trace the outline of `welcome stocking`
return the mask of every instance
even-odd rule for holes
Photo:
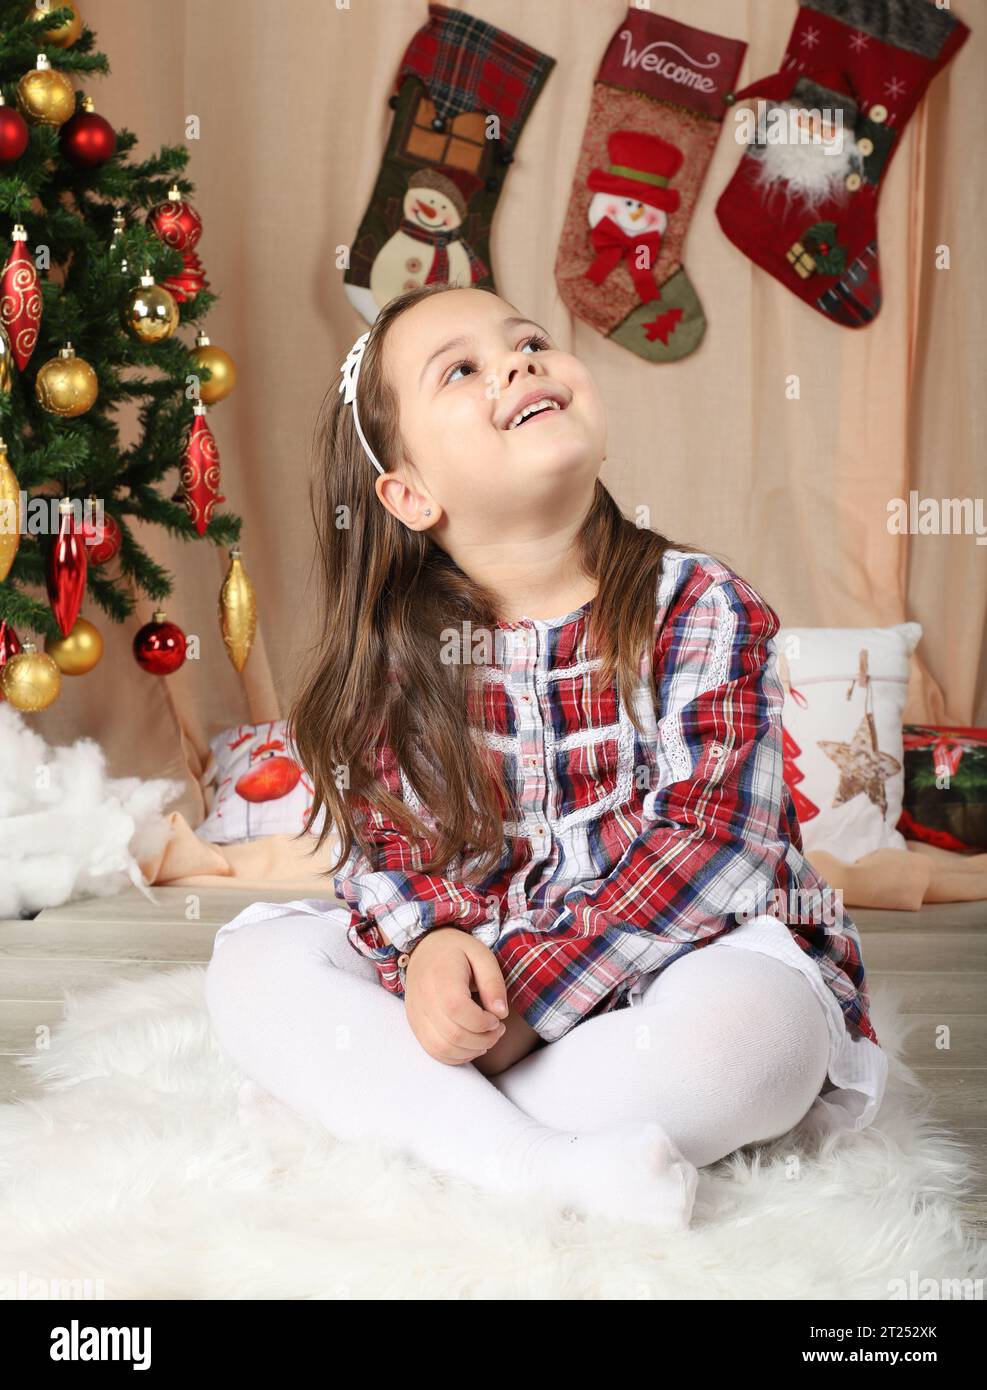
[[[706,323],[701,304],[682,264],[682,249],[691,215],[718,136],[731,91],[746,50],[746,42],[721,37],[630,5],[608,46],[595,81],[591,105],[555,265],[555,275],[561,297],[574,315],[645,360],[665,363],[692,353],[702,339]]]
[[[394,115],[381,169],[351,250],[350,263],[344,275],[344,290],[353,305],[369,324],[389,300],[406,289],[434,282],[495,288],[489,253],[490,224],[520,133],[555,60],[491,24],[466,13],[431,2],[428,21],[414,35],[403,56],[390,100]]]
[[[927,0],[802,0],[780,70],[737,93],[735,99],[763,98],[745,155],[716,205],[716,215],[725,233],[747,256],[834,323],[849,327],[864,327],[878,315],[882,297],[876,221],[880,188],[912,113],[934,76],[957,53],[971,31],[948,10]]]

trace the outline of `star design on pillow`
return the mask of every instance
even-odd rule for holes
[[[886,816],[888,804],[885,782],[901,769],[901,764],[889,754],[878,750],[872,719],[865,715],[849,743],[827,740],[817,740],[818,745],[840,768],[840,780],[832,803],[834,807],[842,804],[861,792]]]

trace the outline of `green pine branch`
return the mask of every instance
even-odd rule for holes
[[[105,566],[88,566],[86,603],[118,623],[130,616],[140,595],[159,603],[173,596],[176,578],[152,558],[136,538],[136,522],[162,527],[181,540],[229,547],[239,542],[243,521],[228,511],[216,510],[203,538],[196,533],[186,506],[173,498],[194,409],[189,380],[210,378],[190,358],[195,332],[219,298],[214,284],[178,306],[180,327],[172,338],[153,345],[134,341],[123,327],[120,309],[147,269],[159,283],[183,269],[182,253],[164,245],[146,224],[146,215],[175,187],[194,201],[195,185],[185,176],[191,155],[185,144],[165,145],[136,159],[138,136],[102,105],[94,80],[111,70],[88,25],[71,48],[58,49],[41,36],[72,15],[66,7],[32,20],[24,0],[0,0],[0,89],[8,106],[16,109],[18,83],[44,51],[52,67],[66,74],[76,91],[77,112],[84,94],[94,95],[96,111],[115,125],[116,147],[113,157],[99,169],[80,169],[63,157],[59,129],[29,123],[29,144],[19,161],[0,170],[0,231],[6,260],[15,223],[25,227],[28,251],[35,259],[43,299],[38,343],[23,373],[12,368],[8,390],[0,380],[0,429],[18,488],[29,502],[63,495],[100,498],[121,527],[121,553]],[[0,593],[0,613],[25,641],[31,633],[59,637],[45,594],[45,566],[50,536],[27,529]],[[67,343],[92,367],[98,382],[98,397],[87,413],[67,419],[46,412],[35,395],[38,372]],[[113,217],[118,209],[126,218],[122,234],[114,238]],[[122,439],[120,406],[126,406],[127,438]]]
[[[136,540],[131,529],[125,521],[121,521],[121,545],[119,556],[121,574],[130,577],[147,596],[155,600],[161,600],[170,596],[173,590],[172,580],[169,572],[152,559]]]
[[[133,613],[135,606],[132,594],[123,589],[118,578],[107,576],[98,569],[88,577],[87,588],[97,604],[115,622],[122,622]]]
[[[46,602],[32,597],[16,588],[12,588],[6,596],[3,617],[20,637],[29,630],[41,634],[42,640],[49,636],[56,638],[62,635],[58,628],[50,608]],[[35,640],[29,632],[26,640]]]

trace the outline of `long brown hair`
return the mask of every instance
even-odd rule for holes
[[[469,687],[476,667],[470,662],[440,660],[443,631],[494,633],[499,616],[497,595],[468,576],[427,532],[407,528],[382,505],[374,489],[375,471],[361,445],[336,378],[329,385],[316,428],[316,468],[310,485],[321,593],[319,630],[311,670],[288,716],[288,734],[313,782],[313,803],[301,834],[308,832],[323,807],[326,813],[313,854],[335,827],[340,843],[339,857],[326,873],[335,874],[356,842],[367,849],[353,803],[376,807],[429,843],[433,856],[423,868],[439,874],[462,852],[478,856],[477,874],[491,872],[502,854],[504,809],[512,800],[468,730]],[[652,648],[657,579],[667,547],[699,552],[699,547],[673,541],[624,517],[608,489],[597,479],[593,500],[573,545],[581,571],[598,581],[588,635],[604,683],[616,677],[618,690],[634,690],[643,648]],[[373,323],[360,366],[357,404],[364,435],[387,472],[400,461],[399,400],[381,365],[385,338],[393,322],[430,294],[455,293],[457,287],[439,284],[408,290],[389,301]],[[374,779],[372,754],[382,736],[435,825],[432,829]],[[641,732],[630,701],[628,714]]]

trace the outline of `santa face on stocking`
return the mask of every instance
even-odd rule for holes
[[[716,204],[716,216],[724,232],[739,249],[832,323],[856,329],[872,323],[880,312],[883,295],[876,219],[881,188],[909,121],[931,81],[964,45],[970,30],[942,0],[801,0],[789,41],[776,69],[731,95],[739,111],[754,98],[767,100],[777,117],[790,116],[794,106],[842,109],[843,140],[765,142],[750,146]]]
[[[853,126],[857,108],[852,104],[830,108],[807,107],[793,100],[776,103],[760,102],[755,135],[747,150],[754,160],[753,181],[768,204],[775,194],[783,199],[786,210],[797,204],[806,215],[814,217],[825,204],[844,206],[849,202],[854,181],[848,178],[862,169],[865,152],[860,150]]]

